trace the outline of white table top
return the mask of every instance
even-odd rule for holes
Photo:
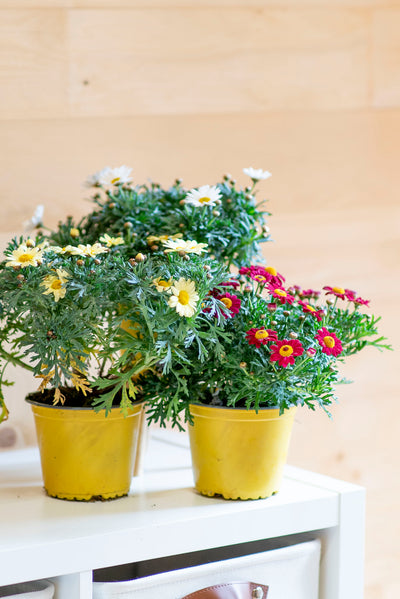
[[[43,490],[38,450],[33,448],[0,453],[0,586],[21,581],[77,572],[215,547],[327,528],[337,525],[339,517],[339,498],[341,493],[356,492],[360,487],[287,466],[281,490],[277,495],[267,499],[254,501],[229,501],[201,496],[194,491],[187,434],[154,430],[146,455],[144,474],[133,479],[129,496],[114,501],[90,503],[62,501],[48,497]]]

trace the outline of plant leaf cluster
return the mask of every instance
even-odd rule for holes
[[[58,225],[58,229],[50,234],[51,241],[61,246],[77,242],[75,236],[71,237],[71,230],[79,233],[79,243],[93,243],[106,233],[111,236],[123,236],[125,242],[123,251],[127,254],[163,250],[159,242],[147,241],[150,236],[171,236],[179,233],[186,239],[195,240],[199,243],[207,243],[209,251],[216,259],[229,265],[249,264],[260,257],[260,243],[270,240],[269,230],[264,219],[271,214],[260,209],[262,202],[257,204],[253,185],[244,189],[237,187],[234,181],[225,178],[217,186],[221,196],[218,205],[197,207],[184,202],[189,190],[184,188],[179,180],[172,186],[166,189],[157,184],[142,185],[134,187],[127,185],[116,185],[109,189],[99,189],[93,198],[94,210],[77,222],[71,217]]]

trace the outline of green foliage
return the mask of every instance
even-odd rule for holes
[[[93,211],[76,223],[70,216],[64,223],[59,223],[58,229],[50,235],[51,241],[61,246],[73,243],[95,243],[106,233],[111,236],[124,238],[124,251],[129,257],[138,252],[158,252],[164,249],[159,239],[151,240],[151,236],[156,238],[178,234],[188,239],[207,244],[210,253],[217,259],[229,265],[250,264],[252,260],[259,259],[260,248],[258,243],[270,240],[265,218],[270,213],[260,210],[260,204],[256,203],[254,185],[245,189],[237,188],[234,182],[226,178],[217,187],[221,196],[216,205],[193,206],[185,201],[188,193],[179,180],[170,188],[164,190],[159,184],[154,184],[132,187],[128,185],[117,185],[102,189],[92,199],[95,205]],[[78,231],[80,237],[71,236],[71,229]]]

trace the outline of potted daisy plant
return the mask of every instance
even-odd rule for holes
[[[294,416],[298,406],[306,406],[313,410],[320,408],[329,414],[329,407],[335,399],[335,385],[341,382],[338,367],[346,358],[368,346],[384,349],[389,347],[377,331],[378,318],[368,313],[369,302],[350,289],[327,286],[321,291],[286,285],[284,276],[273,267],[251,266],[240,268],[239,274],[225,281],[224,288],[213,289],[203,302],[203,312],[223,324],[224,337],[206,361],[199,362],[192,347],[190,370],[185,371],[184,378],[169,373],[161,378],[156,370],[143,381],[143,395],[148,403],[149,419],[164,424],[171,415],[176,423],[179,415],[188,422],[195,484],[198,491],[206,495],[221,495],[226,498],[242,499],[267,497],[278,491],[289,444]],[[173,403],[167,390],[173,383],[175,391]]]
[[[165,375],[173,371],[180,379],[192,361],[191,349],[195,348],[196,360],[202,362],[219,347],[224,334],[218,320],[203,311],[202,304],[213,288],[218,288],[228,275],[226,269],[207,254],[203,245],[188,241],[185,250],[168,247],[162,252],[149,256],[139,252],[128,255],[120,238],[105,234],[95,243],[79,243],[57,246],[42,237],[13,239],[9,244],[0,267],[0,402],[3,420],[8,415],[5,403],[7,385],[6,372],[8,364],[28,369],[38,384],[38,389],[27,397],[34,413],[41,458],[45,489],[49,495],[65,499],[107,499],[127,494],[131,482],[142,397],[141,379],[154,370]]]

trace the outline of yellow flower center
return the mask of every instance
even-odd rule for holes
[[[197,200],[201,203],[209,203],[211,200],[211,198],[207,197],[202,197]]]
[[[57,290],[61,288],[62,287],[62,283],[61,280],[57,279],[51,283],[51,289]]]
[[[255,333],[255,338],[258,339],[264,339],[268,337],[269,336],[268,332],[264,329],[260,330]]]
[[[159,280],[158,285],[165,288],[169,287],[170,285],[167,281],[163,280]]]
[[[261,282],[266,281],[266,278],[264,276],[260,275],[255,275],[254,279]]]
[[[323,339],[325,345],[329,348],[333,348],[335,345],[335,341],[333,337],[331,336],[325,336]]]
[[[344,294],[345,293],[345,289],[344,289],[340,287],[332,287],[332,290],[336,293],[340,294]]]
[[[224,297],[225,298],[221,298],[222,303],[229,309],[232,305],[233,303],[230,298]]]
[[[317,310],[312,306],[308,304],[306,305],[308,306],[306,306],[309,311],[314,312]]]
[[[277,272],[275,268],[271,267],[266,267],[265,270],[270,274],[274,276],[278,275],[277,274]]]
[[[284,297],[288,296],[287,295],[286,291],[280,289],[276,289],[275,292],[278,295]]]
[[[25,253],[18,257],[18,261],[22,263],[28,262],[32,260],[33,260],[34,256],[33,254]]]
[[[187,305],[189,302],[190,297],[188,292],[184,290],[181,290],[178,297],[180,304],[185,305]]]
[[[279,350],[280,355],[286,357],[290,356],[293,352],[293,348],[289,345],[283,345]]]
[[[112,185],[113,184],[116,184],[118,181],[119,183],[120,177],[117,177],[111,180]]]

